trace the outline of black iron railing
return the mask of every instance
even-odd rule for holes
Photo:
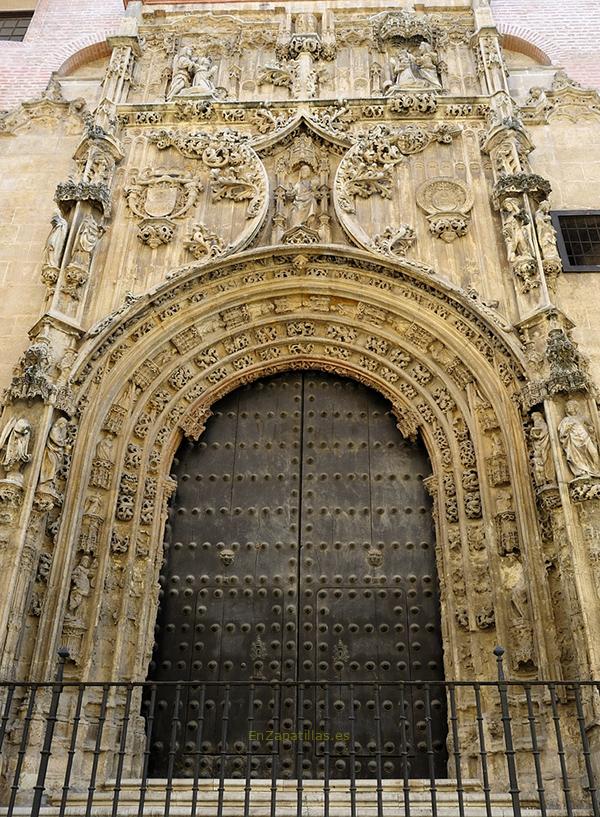
[[[523,808],[535,808],[540,815],[600,815],[597,782],[600,772],[600,682],[508,681],[504,675],[501,650],[497,649],[498,679],[478,682],[291,682],[256,679],[244,682],[128,682],[80,683],[64,679],[66,653],[61,654],[56,680],[48,683],[1,683],[0,749],[1,753],[0,815],[28,814],[38,817],[42,806],[53,806],[57,815],[119,814],[125,805],[142,817],[147,811],[195,815],[209,807],[215,816],[256,814],[261,803],[266,815],[340,812],[355,817],[367,807],[378,817],[411,816],[411,811],[423,806],[434,817],[450,808],[460,817],[475,813],[521,817]]]

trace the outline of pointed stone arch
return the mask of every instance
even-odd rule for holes
[[[535,546],[539,537],[524,434],[518,404],[524,368],[518,346],[500,317],[478,300],[407,263],[403,265],[351,249],[313,246],[247,252],[208,266],[194,265],[93,327],[84,343],[72,378],[79,424],[65,500],[66,509],[58,538],[49,595],[40,627],[35,662],[39,668],[49,661],[58,642],[68,643],[74,658],[73,674],[82,678],[144,678],[149,658],[158,601],[158,576],[167,503],[174,486],[169,465],[184,434],[198,439],[214,403],[238,386],[288,369],[320,369],[358,380],[390,399],[402,435],[422,434],[434,470],[428,486],[434,500],[447,677],[487,676],[491,671],[488,658],[497,639],[519,641],[512,660],[516,672],[550,671],[554,658],[551,634],[537,620],[513,621],[499,556],[518,553],[537,610],[551,609],[540,574],[544,567]],[[93,578],[93,591],[73,609],[69,576],[86,555],[85,568]]]

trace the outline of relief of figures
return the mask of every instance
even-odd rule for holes
[[[167,101],[179,96],[221,99],[225,98],[227,93],[225,89],[216,87],[213,81],[217,71],[216,67],[209,56],[196,56],[191,47],[185,46],[174,57],[172,78],[167,91],[166,97]]]
[[[414,54],[407,48],[402,48],[389,58],[392,80],[384,83],[384,96],[393,96],[397,93],[412,90],[441,90],[442,86],[439,77],[439,59],[435,50],[426,42],[422,42]]]

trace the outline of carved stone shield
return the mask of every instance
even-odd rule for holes
[[[164,217],[170,215],[173,211],[177,202],[178,190],[177,185],[171,184],[163,184],[148,187],[146,194],[145,205],[146,212],[151,216],[156,217]]]

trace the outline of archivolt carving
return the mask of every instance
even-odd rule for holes
[[[515,428],[516,409],[510,395],[518,386],[503,373],[520,370],[510,342],[463,295],[433,283],[424,276],[351,250],[343,257],[304,246],[301,257],[288,247],[277,247],[272,254],[257,252],[200,268],[197,264],[124,313],[99,336],[90,337],[74,379],[80,408],[80,439],[86,442],[74,450],[69,487],[71,504],[84,504],[82,494],[107,496],[109,504],[101,530],[95,523],[95,503],[81,522],[74,516],[65,520],[60,535],[64,557],[74,570],[69,593],[57,615],[66,614],[64,636],[74,648],[77,661],[99,673],[119,659],[116,644],[137,640],[136,656],[146,656],[154,618],[143,599],[153,597],[157,566],[146,573],[148,584],[132,589],[124,578],[129,570],[141,575],[142,560],[160,561],[160,553],[149,549],[148,543],[161,542],[167,498],[174,487],[167,477],[170,460],[183,432],[194,438],[200,435],[216,400],[239,385],[282,370],[315,368],[346,374],[382,392],[391,402],[400,428],[413,435],[419,428],[428,446],[436,475],[435,501],[442,512],[439,525],[466,525],[482,516],[481,481],[493,493],[484,464],[477,459],[474,438],[477,428],[468,396],[477,381],[482,394],[494,394],[498,427]],[[102,617],[94,658],[85,657],[80,622],[93,607],[92,596],[101,592],[115,599],[130,593],[129,606],[136,613],[123,626],[128,632],[118,632],[112,615]],[[100,559],[82,547],[78,556],[69,550],[71,542],[87,542],[91,532]],[[488,605],[478,620],[480,627],[493,627],[494,619]],[[110,478],[93,476],[106,463]],[[95,466],[85,453],[96,444]],[[509,457],[520,459],[516,440]],[[129,670],[144,673],[143,664]]]

